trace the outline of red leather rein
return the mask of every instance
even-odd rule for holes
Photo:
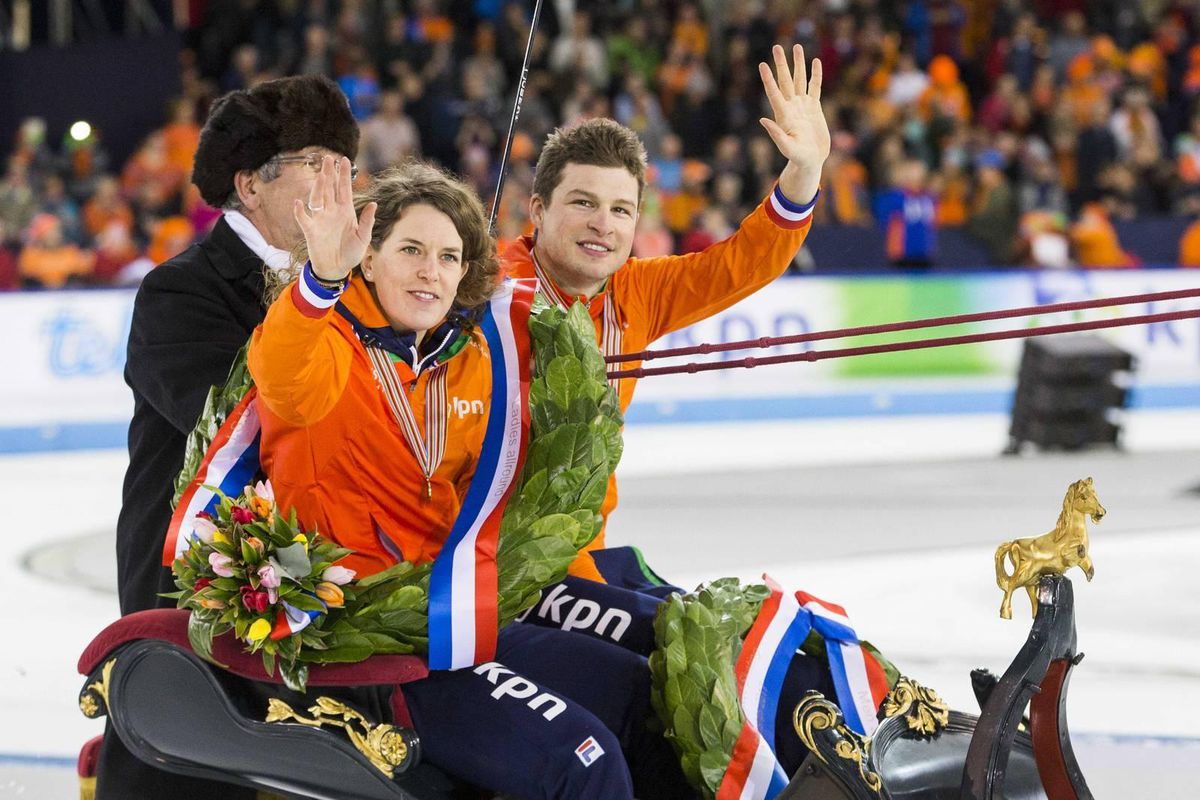
[[[1034,315],[1181,299],[1200,298],[1200,289],[1181,290],[1016,308],[814,332],[780,337],[762,337],[757,339],[621,354],[606,357],[606,363],[614,363],[778,346],[857,336],[887,333]],[[745,368],[802,361],[812,362],[834,358],[911,350],[1148,324],[1200,317],[1200,308],[1126,317],[899,342],[773,356],[749,357],[731,361],[696,363],[659,367],[618,370],[607,373],[610,379]]]

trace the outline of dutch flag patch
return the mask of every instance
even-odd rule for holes
[[[605,753],[603,749],[600,745],[594,738],[590,736],[575,749],[576,755],[586,768],[589,766]]]

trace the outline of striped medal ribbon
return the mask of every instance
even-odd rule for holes
[[[446,365],[441,363],[433,367],[425,388],[425,422],[423,435],[417,423],[405,390],[387,351],[373,346],[365,346],[380,387],[405,440],[416,459],[426,479],[426,499],[432,499],[432,477],[443,459],[447,432]]]
[[[611,290],[605,296],[602,318],[600,347],[605,358],[622,354],[622,330],[617,316]],[[534,270],[542,291],[563,311],[567,311],[576,300],[563,294],[540,266],[537,259],[533,257]],[[618,390],[619,379],[611,378],[607,381],[614,391]]]

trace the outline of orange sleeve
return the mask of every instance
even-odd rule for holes
[[[802,206],[778,199],[783,195],[777,188],[748,216],[732,236],[697,253],[632,260],[616,273],[614,287],[618,303],[627,315],[638,317],[647,327],[649,341],[704,319],[740,301],[784,273],[807,236],[817,198]]]
[[[263,323],[253,332],[248,357],[248,366],[262,400],[272,412],[290,424],[304,427],[318,422],[333,409],[346,387],[353,356],[353,345],[336,327],[338,315],[332,311],[332,306],[320,309],[308,303],[302,295],[297,281],[293,281],[271,306]]]

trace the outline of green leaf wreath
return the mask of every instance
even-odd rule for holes
[[[194,651],[211,660],[212,638],[231,631],[254,652],[261,652],[268,674],[277,667],[289,688],[303,689],[309,663],[356,662],[375,654],[425,654],[428,647],[428,583],[432,565],[403,562],[360,580],[338,580],[336,560],[349,554],[314,531],[305,531],[275,508],[268,487],[259,486],[236,498],[223,497],[205,537],[196,537],[174,563],[178,605],[192,610],[189,635]],[[579,303],[566,312],[536,300],[530,326],[534,365],[529,397],[531,420],[530,440],[522,473],[502,518],[497,558],[500,625],[506,625],[535,603],[543,589],[563,580],[570,563],[601,529],[600,511],[609,478],[620,458],[622,418],[617,398],[609,386],[590,317]],[[252,384],[242,350],[226,384],[210,390],[203,415],[187,442],[185,466],[177,480],[175,504],[194,477],[206,451],[224,421]],[[320,613],[310,625],[278,641],[269,635],[284,596],[296,608]],[[267,586],[261,576],[266,565],[272,568]]]
[[[735,578],[721,578],[685,595],[673,595],[659,607],[655,620],[656,649],[649,657],[652,680],[652,703],[666,735],[679,756],[685,777],[705,798],[715,798],[726,771],[745,720],[739,701],[734,669],[744,641],[770,591],[764,584],[743,585]],[[824,659],[827,653],[823,637],[812,630],[801,648],[805,654]],[[900,677],[896,668],[869,643],[861,644],[876,657],[884,670],[890,688]]]

